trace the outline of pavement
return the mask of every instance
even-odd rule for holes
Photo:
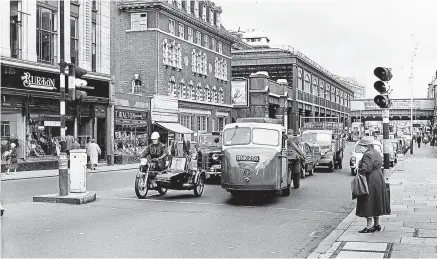
[[[437,157],[437,148],[426,146],[418,148],[415,143],[414,154],[406,154],[403,165],[399,162],[389,179],[391,194],[391,215],[380,217],[380,223],[383,229],[379,232],[362,234],[357,232],[366,226],[365,219],[355,216],[355,209],[329,234],[307,258],[437,258],[437,167],[435,162]]]
[[[15,180],[28,179],[39,178],[52,177],[56,177],[60,174],[58,169],[54,169],[52,170],[40,170],[28,171],[12,172],[8,175],[4,173],[1,174],[0,180],[3,181]],[[94,173],[106,172],[111,171],[119,171],[133,169],[138,168],[138,163],[131,164],[115,165],[109,166],[101,162],[96,168],[96,170],[87,169],[87,174]]]

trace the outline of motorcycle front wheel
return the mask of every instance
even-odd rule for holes
[[[137,177],[135,181],[135,190],[136,196],[140,199],[145,199],[147,195],[149,187],[149,180],[147,176],[148,175],[141,177]]]

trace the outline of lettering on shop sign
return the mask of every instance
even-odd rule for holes
[[[55,79],[52,79],[39,76],[33,76],[28,72],[24,72],[21,78],[24,87],[31,88],[43,89],[48,90],[55,90],[57,89],[55,85]]]
[[[125,119],[138,120],[142,120],[147,119],[147,113],[145,112],[141,112],[123,111],[116,111],[115,114],[116,114],[115,117],[119,119]]]

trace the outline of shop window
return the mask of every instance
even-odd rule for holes
[[[117,158],[119,156],[138,157],[142,153],[148,144],[148,131],[147,126],[135,125],[115,125],[114,130],[114,154]]]
[[[38,62],[48,63],[53,64],[57,64],[57,14],[56,12],[46,8],[37,5],[37,13],[36,18],[37,22],[36,31],[36,42],[37,58]]]
[[[132,13],[131,16],[131,30],[147,30],[147,13]],[[173,22],[173,28],[174,26],[174,20]]]
[[[10,127],[10,123],[7,121],[2,121],[1,124],[1,135],[2,139],[4,137],[9,137],[11,136]]]
[[[78,65],[79,49],[79,33],[78,18],[72,17],[70,19],[70,48],[71,62],[76,65]]]
[[[22,10],[22,5],[21,1],[10,1],[10,37],[11,57],[14,58],[22,58],[22,48],[23,44],[22,43],[23,39],[22,22],[23,15]]]

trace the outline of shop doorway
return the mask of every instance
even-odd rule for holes
[[[107,128],[106,123],[106,119],[104,118],[97,118],[97,131],[96,142],[99,146],[101,150],[102,151],[100,157],[99,155],[99,160],[106,161],[107,154],[106,141],[106,132]]]

